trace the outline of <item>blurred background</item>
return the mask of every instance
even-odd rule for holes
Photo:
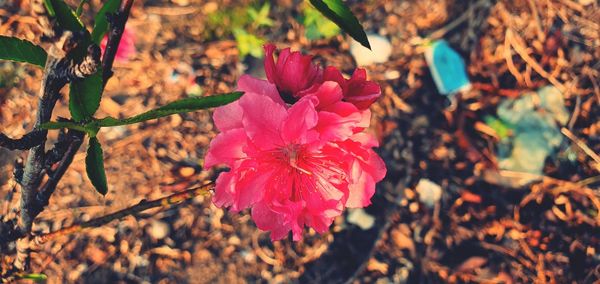
[[[115,75],[108,83],[97,116],[128,117],[179,98],[225,93],[235,89],[237,78],[246,73],[264,77],[262,44],[270,42],[314,55],[315,62],[336,67],[349,76],[358,65],[367,69],[370,79],[381,83],[382,98],[372,106],[372,130],[381,143],[377,150],[387,163],[388,175],[379,185],[371,207],[347,212],[336,220],[330,232],[321,236],[309,230],[302,242],[282,241],[270,242],[268,234],[258,230],[247,212],[236,214],[215,207],[204,196],[166,210],[149,211],[50,242],[33,254],[32,271],[45,273],[50,283],[76,282],[213,283],[273,282],[427,283],[450,282],[513,283],[592,283],[600,279],[600,156],[600,123],[600,4],[593,0],[520,0],[514,1],[468,0],[346,1],[369,35],[374,52],[364,50],[306,2],[289,0],[251,1],[148,0],[135,2],[127,28],[128,49],[115,65]],[[85,176],[84,152],[79,153],[34,227],[34,232],[46,232],[131,206],[143,199],[155,199],[186,188],[199,181],[216,178],[216,173],[202,168],[206,148],[216,134],[209,111],[199,111],[135,125],[103,129],[99,135],[104,151],[109,192],[104,198],[95,191]],[[33,123],[42,71],[31,66],[3,61],[0,65],[0,130],[13,138],[25,134]],[[0,1],[0,34],[19,37],[39,44],[41,32],[30,12],[29,0]],[[19,197],[10,184],[13,161],[25,153],[0,150],[0,214],[7,218],[15,215]],[[103,2],[94,0],[85,3],[82,18],[90,24]],[[67,97],[60,100],[53,117],[69,117]],[[13,260],[2,255],[3,266]],[[74,8],[80,3],[67,1]]]

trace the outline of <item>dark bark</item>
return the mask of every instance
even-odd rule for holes
[[[17,139],[11,138],[0,132],[0,147],[6,148],[10,150],[27,150],[32,148],[32,147],[40,145],[43,139],[44,135],[43,131],[38,130],[34,130]]]

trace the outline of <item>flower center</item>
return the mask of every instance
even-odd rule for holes
[[[300,173],[303,173],[308,175],[312,174],[308,170],[302,167],[303,162],[305,158],[304,155],[304,150],[302,146],[297,144],[290,144],[280,149],[283,156],[283,162],[288,165],[292,168]]]

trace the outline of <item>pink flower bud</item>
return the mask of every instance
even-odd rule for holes
[[[342,88],[344,95],[344,100],[353,103],[358,109],[366,109],[381,96],[381,90],[378,84],[374,82],[366,80],[366,70],[361,68],[357,68],[350,79],[345,79],[339,70],[330,66],[325,69],[323,76],[323,81],[333,81],[338,83]]]
[[[273,44],[268,44],[264,46],[265,52],[265,58],[264,65],[265,71],[268,81],[274,84],[277,88],[286,102],[291,103],[295,100],[301,97],[301,92],[306,90],[316,84],[321,82],[322,76],[322,71],[320,67],[312,64],[312,56],[302,55],[301,52],[291,52],[289,48],[284,49],[280,52],[276,63],[273,56],[276,48]]]

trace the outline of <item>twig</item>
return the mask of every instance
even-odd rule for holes
[[[475,9],[481,6],[482,7],[491,5],[489,0],[479,0],[479,1],[469,6],[467,10],[460,16],[441,28],[433,32],[427,36],[428,39],[435,40],[439,39],[445,36],[449,32],[459,26],[471,16]]]
[[[597,171],[600,171],[600,156],[597,154],[582,141],[578,138],[568,129],[564,127],[560,129],[562,133],[568,138],[572,141],[585,153],[591,158],[593,159],[596,164],[594,167]]]
[[[542,32],[542,27],[538,12],[538,9],[534,0],[528,0],[529,4],[532,14],[534,24],[535,22],[535,27],[538,39],[541,42],[545,42],[546,38],[546,37],[543,31]]]
[[[120,219],[126,216],[135,215],[143,211],[153,208],[171,206],[196,197],[200,195],[208,196],[214,185],[213,181],[202,185],[158,199],[150,201],[143,200],[135,205],[104,216],[99,217],[82,223],[59,229],[53,232],[36,236],[27,235],[26,238],[21,238],[17,240],[17,257],[15,261],[15,267],[19,268],[29,262],[29,252],[34,248],[36,248],[51,240],[64,236],[79,232],[87,228],[96,228],[107,224],[115,220]],[[0,276],[0,281],[5,282],[14,278],[20,272],[16,269],[12,269],[6,274]]]
[[[561,92],[565,92],[567,90],[565,86],[549,73],[541,66],[529,55],[525,49],[520,43],[516,41],[516,37],[517,37],[511,29],[508,29],[506,35],[511,46],[528,65],[541,76],[549,81],[553,85],[558,88]]]
[[[0,133],[0,147],[6,148],[10,150],[27,150],[32,148],[41,144],[45,135],[42,131],[36,129],[26,134],[22,137],[18,139],[14,139],[9,137],[2,133]]]
[[[207,196],[214,185],[212,182],[196,187],[158,199],[150,201],[142,200],[138,204],[107,215],[103,216],[78,224],[63,228],[56,231],[41,235],[35,236],[31,244],[40,245],[58,237],[78,232],[86,228],[93,228],[102,226],[114,220],[120,219],[126,216],[133,215],[152,208],[161,207],[166,207],[177,204],[195,197],[201,195]]]
[[[132,5],[134,0],[123,0],[121,8],[118,12],[114,15],[109,16],[110,28],[108,35],[108,39],[106,48],[102,60],[103,74],[102,74],[104,86],[113,74],[112,69],[113,64],[125,26],[129,16]]]
[[[135,215],[143,211],[153,208],[161,207],[165,208],[191,199],[201,195],[208,196],[214,186],[214,182],[212,182],[180,192],[158,199],[150,201],[142,200],[138,204],[101,217],[95,218],[89,221],[67,227],[48,233],[36,236],[29,236],[17,240],[17,249],[20,250],[14,265],[18,267],[18,263],[27,262],[27,258],[31,249],[36,248],[47,242],[59,237],[79,232],[87,228],[94,228],[99,227],[126,216]],[[20,278],[21,272],[16,269],[12,269],[5,274],[0,276],[0,282],[11,282]]]
[[[23,176],[21,195],[21,204],[20,227],[23,232],[30,232],[34,217],[32,205],[34,202],[36,193],[43,177],[43,172],[45,157],[45,148],[44,144],[46,140],[47,130],[40,130],[42,135],[39,145],[31,148],[27,160]],[[52,111],[60,95],[59,90],[67,83],[67,79],[55,75],[63,72],[56,70],[62,65],[58,63],[62,60],[49,54],[44,72],[44,77],[42,80],[42,86],[40,90],[40,100],[38,106],[37,117],[34,126],[34,130],[41,124],[49,121],[51,117]]]
[[[504,47],[504,55],[509,72],[513,75],[519,84],[522,84],[523,80],[523,76],[522,75],[516,67],[512,58],[512,53],[511,49],[510,40],[511,31],[512,30],[508,29],[505,34]]]
[[[84,133],[77,131],[72,131],[74,132],[70,137],[70,143],[67,147],[55,171],[49,174],[49,179],[40,190],[36,197],[37,204],[36,208],[43,209],[48,205],[49,200],[55,189],[59,181],[62,177],[66,171],[69,166],[72,162],[75,155],[83,142]],[[36,212],[37,214],[41,213],[41,209],[40,212]]]

